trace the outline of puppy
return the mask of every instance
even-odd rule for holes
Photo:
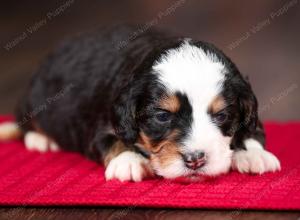
[[[274,155],[264,149],[265,135],[257,113],[257,100],[248,81],[244,79],[235,65],[226,55],[211,44],[187,38],[172,36],[158,30],[152,30],[139,34],[133,39],[128,39],[138,28],[134,26],[118,25],[66,41],[55,51],[48,58],[33,77],[28,90],[18,106],[16,114],[18,127],[14,124],[4,124],[0,129],[0,135],[4,139],[17,136],[19,126],[22,130],[26,147],[31,150],[47,151],[60,149],[79,152],[94,160],[104,163],[106,169],[105,174],[106,180],[117,179],[124,181],[139,181],[154,174],[167,178],[188,177],[196,175],[215,176],[227,172],[232,168],[242,173],[261,173],[280,170],[280,163]]]

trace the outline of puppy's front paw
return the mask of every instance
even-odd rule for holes
[[[106,180],[115,179],[117,179],[121,181],[132,181],[136,182],[140,181],[144,178],[153,174],[149,165],[149,161],[142,156],[134,152],[129,151],[125,151],[120,154],[114,158],[109,162],[105,172],[105,176]]]
[[[271,153],[263,149],[257,148],[250,148],[246,150],[241,150],[234,153],[233,156],[232,167],[242,173],[249,173],[260,174],[271,171],[272,172],[276,172],[274,171],[280,170],[280,163],[278,159]]]

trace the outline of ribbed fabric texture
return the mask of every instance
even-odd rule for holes
[[[100,165],[86,159],[79,154],[66,152],[48,153],[28,152],[21,141],[0,142],[0,205],[19,205],[26,206],[37,205],[45,206],[50,205],[61,206],[82,205],[105,206],[159,207],[201,208],[230,209],[240,210],[245,209],[262,209],[300,210],[300,123],[292,122],[281,124],[268,121],[265,125],[267,136],[267,148],[279,158],[282,164],[282,171],[260,175],[245,175],[234,172],[218,177],[192,183],[158,179],[146,180],[139,183],[128,182],[122,183],[115,180],[106,182],[104,178],[104,168]],[[12,119],[8,116],[1,116],[0,122]]]

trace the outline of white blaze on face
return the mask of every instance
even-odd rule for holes
[[[214,54],[206,53],[200,48],[192,45],[185,41],[179,48],[169,50],[153,67],[154,71],[158,73],[160,81],[166,86],[170,93],[180,92],[186,95],[192,107],[193,114],[192,116],[193,120],[189,135],[185,140],[183,148],[185,152],[192,152],[196,150],[202,150],[207,154],[208,161],[205,167],[205,173],[213,175],[220,173],[225,172],[229,169],[230,165],[231,150],[229,149],[230,137],[224,137],[219,128],[212,121],[208,113],[208,109],[214,98],[220,94],[225,77],[226,70],[223,64],[217,58]]]

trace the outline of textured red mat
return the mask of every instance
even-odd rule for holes
[[[36,152],[27,152],[21,142],[12,142],[0,143],[0,205],[86,205],[109,206],[156,207],[203,208],[234,209],[267,209],[300,210],[300,145],[299,141],[300,133],[300,123],[288,123],[282,124],[268,122],[266,126],[268,137],[267,141],[269,149],[282,161],[282,172],[270,173],[259,176],[244,175],[233,172],[227,175],[197,183],[180,183],[161,179],[147,180],[140,183],[123,183],[116,181],[105,182],[103,174],[104,168],[86,159],[79,154],[62,152],[41,154]],[[9,117],[0,117],[0,122],[9,119]]]

